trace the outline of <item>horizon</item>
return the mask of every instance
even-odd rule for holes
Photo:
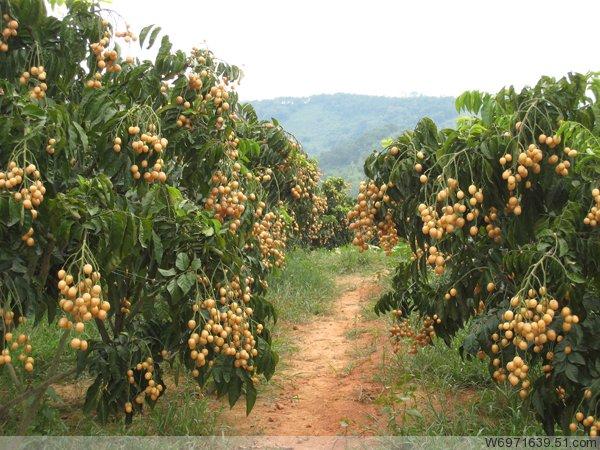
[[[456,96],[448,95],[429,95],[415,92],[404,95],[376,95],[356,93],[346,92],[335,92],[331,93],[322,93],[303,96],[282,96],[258,99],[250,99],[240,98],[241,101],[246,102],[253,102],[272,101],[282,99],[309,99],[314,97],[343,95],[354,96],[395,99],[414,98],[419,98],[423,97],[430,98],[456,98]]]

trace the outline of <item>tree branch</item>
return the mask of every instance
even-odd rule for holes
[[[99,331],[102,340],[105,344],[109,344],[111,341],[111,339],[108,333],[104,324],[104,322],[97,318],[95,318],[95,322]]]

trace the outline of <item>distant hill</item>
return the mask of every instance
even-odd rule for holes
[[[261,119],[277,118],[286,129],[296,136],[310,155],[317,158],[325,175],[341,175],[348,179],[355,187],[362,176],[362,166],[364,159],[374,148],[378,148],[382,139],[394,136],[414,126],[421,117],[428,116],[441,126],[452,126],[457,115],[452,97],[433,97],[425,96],[403,97],[384,97],[348,94],[335,94],[306,97],[285,97],[251,102]]]

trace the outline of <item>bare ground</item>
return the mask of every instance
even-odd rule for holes
[[[312,322],[296,325],[288,324],[296,351],[287,357],[271,381],[277,387],[267,395],[260,395],[250,417],[246,417],[243,401],[222,415],[224,431],[232,435],[371,435],[381,433],[385,428],[385,420],[375,400],[382,394],[384,387],[374,381],[374,376],[381,366],[383,357],[382,351],[386,346],[385,328],[380,320],[366,320],[361,314],[381,289],[374,277],[354,276],[340,277],[337,281],[341,294],[335,301],[330,315],[315,318]]]

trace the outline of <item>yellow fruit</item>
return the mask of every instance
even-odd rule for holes
[[[79,349],[81,346],[81,340],[77,338],[73,338],[70,343],[71,348],[75,350]]]

